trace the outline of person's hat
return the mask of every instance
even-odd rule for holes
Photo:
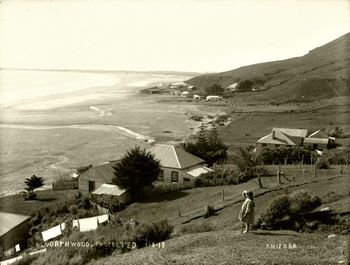
[[[245,189],[242,193],[242,194],[245,198],[247,194],[247,191]]]

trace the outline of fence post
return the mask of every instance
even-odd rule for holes
[[[179,217],[183,217],[181,215],[180,207],[178,203],[177,207],[178,205],[178,213]]]
[[[225,201],[224,190],[223,188],[222,193],[222,200]]]
[[[343,174],[343,165],[341,164],[340,170],[340,174]]]

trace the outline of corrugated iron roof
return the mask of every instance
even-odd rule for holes
[[[102,195],[100,194],[108,195],[119,196],[126,192],[126,190],[118,187],[117,185],[107,184],[103,184],[92,193],[95,194]]]
[[[304,143],[315,144],[323,144],[327,145],[329,141],[329,139],[328,138],[324,139],[326,138],[305,138]]]
[[[30,218],[30,216],[23,215],[4,212],[0,212],[0,236],[4,235],[5,234],[14,228]]]
[[[92,167],[80,175],[83,175],[91,177],[91,178],[100,180],[106,183],[111,183],[114,176],[114,169],[113,167],[120,161],[114,161],[110,162],[106,162],[102,164],[95,166]]]
[[[275,134],[273,138],[273,133],[272,133],[261,138],[257,141],[257,143],[264,144],[268,144],[287,145],[292,145],[290,146],[296,145],[288,136],[283,133],[279,131],[275,131]]]
[[[178,147],[171,145],[158,144],[149,149],[150,152],[154,154],[157,159],[161,161],[161,166],[165,167],[183,169],[183,168],[187,168],[198,164],[204,163],[204,160],[189,153]]]
[[[207,173],[213,171],[212,169],[211,169],[200,165],[196,167],[191,169],[192,170],[190,170],[186,172],[194,177],[197,177],[201,175],[202,174]]]
[[[272,132],[275,131],[275,132],[278,131],[283,133],[289,136],[294,137],[300,137],[304,138],[308,135],[307,134],[308,131],[304,129],[300,129],[284,128],[274,128],[273,127]]]
[[[322,130],[318,130],[308,136],[308,138],[323,138],[327,139],[329,138],[328,134],[324,131]]]

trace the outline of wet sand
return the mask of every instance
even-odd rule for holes
[[[25,178],[34,174],[45,178],[48,186],[55,179],[68,176],[73,173],[75,168],[91,164],[97,164],[120,158],[128,149],[137,145],[148,149],[153,141],[169,143],[181,142],[197,130],[201,123],[190,120],[191,115],[198,115],[219,114],[222,109],[208,105],[202,105],[195,101],[191,102],[172,100],[175,96],[164,95],[150,96],[141,95],[139,91],[142,87],[125,86],[122,81],[114,86],[89,88],[85,90],[69,92],[61,95],[47,96],[34,100],[30,100],[1,109],[0,122],[1,155],[0,166],[0,177],[2,184],[0,188],[0,196],[21,191],[24,187],[23,182]],[[147,80],[140,80],[136,85],[145,85]],[[165,81],[166,76],[158,82]],[[176,78],[171,76],[170,81]]]

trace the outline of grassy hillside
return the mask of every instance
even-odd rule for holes
[[[283,264],[301,264],[306,265],[317,264],[322,265],[345,264],[346,258],[342,250],[346,249],[347,240],[346,236],[339,236],[335,238],[329,239],[324,235],[320,235],[314,234],[310,235],[294,233],[289,231],[275,232],[256,232],[249,234],[240,234],[236,231],[232,230],[224,230],[219,231],[187,235],[171,239],[165,242],[165,247],[161,249],[154,247],[149,247],[121,255],[116,255],[100,260],[91,262],[88,264],[104,265],[121,264],[125,265],[150,264],[191,264],[195,265],[200,264],[224,264],[237,265],[258,264],[262,265]],[[297,249],[266,249],[272,244],[296,244]]]
[[[349,89],[350,85],[350,33],[348,33],[327,44],[312,50],[304,56],[278,61],[257,64],[243,67],[230,71],[220,73],[203,75],[187,80],[187,83],[200,87],[207,87],[216,84],[226,87],[233,83],[245,80],[251,80],[262,92],[267,98],[283,101],[290,101],[295,100],[299,101],[306,100],[312,100],[339,96],[350,95]]]
[[[259,230],[252,233],[243,235],[239,233],[240,225],[237,218],[242,202],[241,191],[245,189],[254,190],[257,216],[259,216],[270,200],[281,194],[287,194],[299,189],[306,189],[320,196],[322,203],[322,207],[331,207],[335,212],[344,214],[349,213],[349,199],[347,183],[350,174],[336,175],[337,168],[330,170],[318,172],[317,178],[311,176],[309,170],[303,179],[299,173],[294,175],[294,181],[276,187],[275,178],[263,178],[264,189],[259,189],[254,180],[240,185],[202,188],[183,191],[182,196],[176,196],[162,200],[133,204],[119,214],[123,221],[133,217],[141,221],[149,221],[167,217],[175,227],[174,236],[169,240],[165,241],[164,245],[139,249],[123,254],[116,253],[109,257],[97,261],[93,261],[88,264],[215,264],[325,264],[344,264],[348,254],[347,245],[348,235],[340,235],[341,231],[333,231],[338,234],[330,239],[328,235],[334,232],[322,233],[298,233],[290,231],[265,231]],[[219,206],[223,188],[227,197],[223,203],[221,200],[221,208],[216,215],[206,219],[201,218],[190,218],[204,210],[204,206],[209,202]],[[267,249],[267,245],[280,244],[295,244],[297,249]],[[183,226],[189,226],[196,227],[209,227],[208,232],[183,230]],[[288,166],[291,168],[283,168],[284,171],[297,173],[298,166]],[[179,218],[177,208],[179,204],[183,215]],[[291,177],[292,173],[287,173]]]

